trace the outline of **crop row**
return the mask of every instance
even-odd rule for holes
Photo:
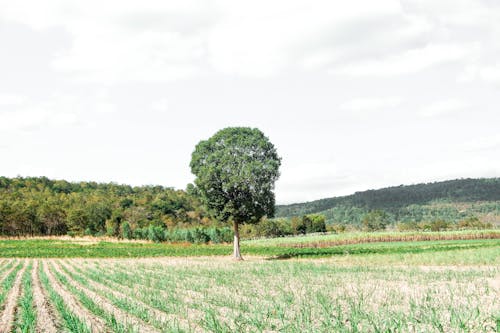
[[[493,332],[500,328],[500,307],[498,281],[500,270],[498,266],[456,267],[443,267],[439,268],[414,266],[388,267],[348,265],[340,266],[328,260],[270,261],[255,259],[239,263],[222,258],[156,259],[131,259],[45,259],[41,260],[11,259],[0,260],[0,332],[250,332],[274,331],[287,332],[400,332],[417,331],[434,332],[457,331]]]

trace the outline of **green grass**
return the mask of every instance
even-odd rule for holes
[[[134,257],[189,256],[196,256],[231,255],[233,247],[229,244],[217,245],[210,245],[155,243],[101,242],[83,245],[69,240],[55,240],[28,239],[24,240],[0,240],[0,257],[29,258],[83,258]],[[403,255],[453,252],[467,250],[478,250],[488,252],[498,252],[500,248],[500,239],[455,240],[433,241],[385,242],[377,242],[341,245],[325,247],[305,247],[283,246],[280,239],[265,240],[242,242],[242,255],[254,255],[267,257],[271,259],[283,259],[301,257],[357,256],[362,255]],[[499,263],[492,254],[488,254],[489,261],[480,260],[484,263]]]

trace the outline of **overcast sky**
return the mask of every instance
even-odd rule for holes
[[[0,176],[43,176],[58,179],[124,183],[134,185],[157,184],[184,189],[193,179],[188,165],[195,144],[227,126],[259,127],[275,145],[282,159],[281,177],[276,186],[277,203],[288,203],[341,195],[372,188],[458,178],[500,176],[500,2],[496,0],[476,0],[254,1],[188,1],[138,1],[0,0]]]

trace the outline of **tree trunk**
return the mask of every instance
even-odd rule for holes
[[[234,232],[234,253],[233,251],[234,259],[237,260],[243,260],[243,259],[240,252],[240,248],[239,229],[239,223],[235,221],[233,222]]]

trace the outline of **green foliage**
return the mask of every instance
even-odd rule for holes
[[[305,215],[302,219],[306,227],[306,232],[309,233],[322,232],[326,232],[326,229],[325,216],[320,214],[311,214],[309,215]]]
[[[80,235],[98,235],[105,234],[116,237],[123,236],[122,223],[127,222],[130,229],[128,232],[131,236],[133,229],[153,226],[184,227],[212,224],[199,200],[186,192],[158,186],[131,187],[126,185],[102,184],[91,182],[72,183],[56,180],[50,180],[44,177],[36,178],[12,178],[0,177],[0,235],[16,236],[21,235],[61,235],[65,234]]]
[[[255,237],[256,236],[261,237],[281,237],[294,234],[293,233],[290,223],[284,219],[264,219],[257,224],[255,229],[256,233]]]
[[[260,130],[241,127],[223,129],[207,140],[199,142],[192,155],[192,159],[190,164],[192,173],[196,176],[195,182],[201,199],[215,218],[221,221],[228,221],[232,219],[239,223],[256,223],[265,215],[272,217],[274,213],[275,199],[273,191],[275,182],[279,176],[278,170],[281,163],[275,148]]]
[[[386,213],[380,210],[374,210],[365,215],[363,219],[363,226],[366,231],[373,231],[384,230],[389,222],[388,217]]]
[[[130,226],[128,222],[124,222],[121,227],[122,228],[121,231],[122,237],[125,239],[131,239],[132,237],[132,232]]]
[[[465,250],[491,249],[491,261],[499,263],[498,249],[500,242],[498,231],[475,231],[471,232],[459,232],[458,237],[472,236],[478,239],[464,240],[390,242],[374,242],[334,246],[321,248],[310,247],[284,246],[289,243],[293,244],[298,240],[287,238],[267,239],[256,241],[243,242],[242,249],[249,254],[278,258],[335,256],[384,254],[389,255],[430,253]],[[197,256],[218,255],[227,255],[231,253],[233,247],[229,244],[217,244],[213,245],[195,244],[147,243],[131,242],[127,243],[117,242],[91,242],[87,245],[83,245],[82,242],[28,239],[26,240],[0,240],[0,257],[13,258],[69,258],[73,257],[86,258],[129,257]],[[2,294],[0,290],[0,306],[2,302]],[[309,236],[297,238],[301,241]],[[3,280],[7,283],[14,283],[9,280]],[[15,273],[11,278],[15,279]],[[346,235],[335,235],[346,237]],[[495,237],[493,240],[488,237]],[[276,243],[281,241],[286,243]]]
[[[150,226],[142,228],[136,228],[133,232],[133,238],[137,240],[147,240],[158,243],[161,242],[183,242],[201,244],[214,243],[212,244],[231,242],[232,240],[232,232],[230,228],[226,227],[211,227],[177,228],[167,229],[163,227],[150,225]]]
[[[348,196],[324,199],[304,203],[281,206],[277,206],[276,216],[290,218],[315,213],[325,215],[327,224],[339,224],[361,226],[364,216],[372,210],[381,210],[385,212],[390,223],[395,224],[401,222],[416,222],[442,220],[453,222],[458,222],[475,215],[487,223],[500,221],[500,178],[491,178],[489,179],[463,179],[432,183],[406,186],[399,186],[375,190],[360,192]]]

